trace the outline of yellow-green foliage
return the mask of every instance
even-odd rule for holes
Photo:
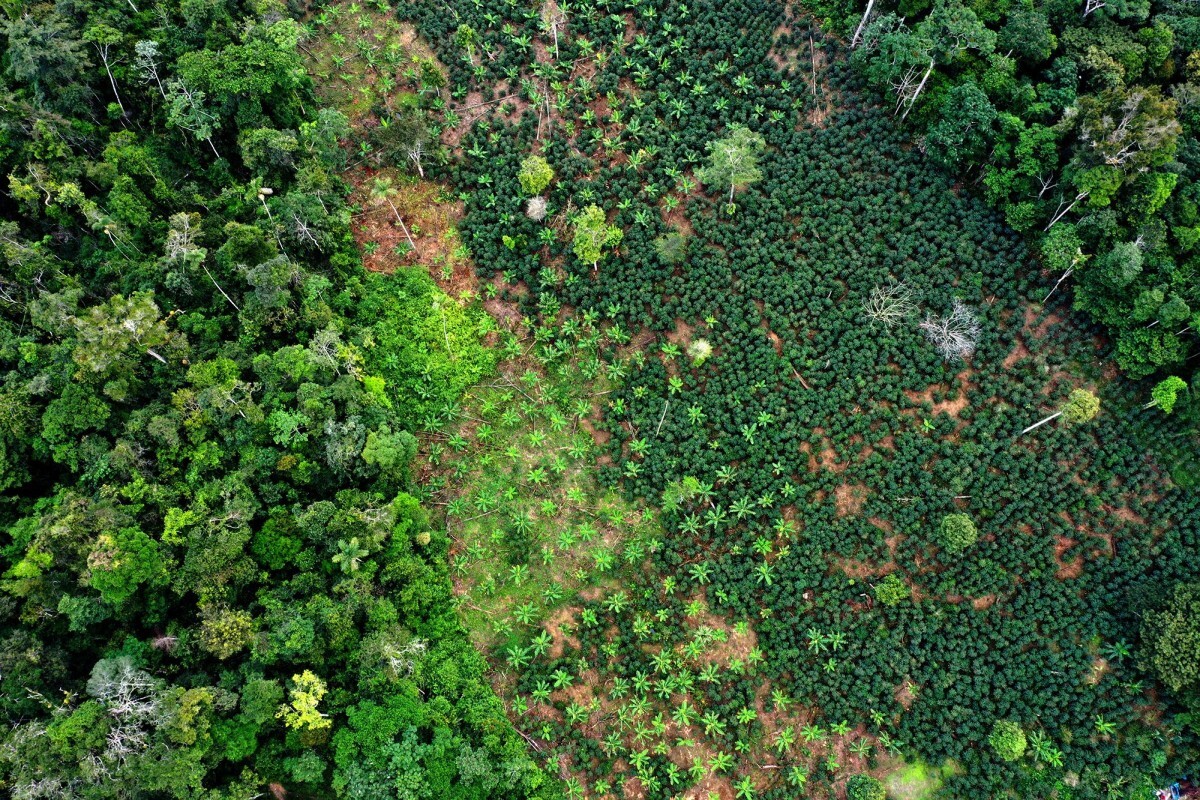
[[[320,712],[318,707],[326,692],[326,687],[322,680],[309,670],[292,676],[293,686],[289,689],[290,703],[281,705],[276,714],[277,718],[282,719],[289,728],[300,730],[317,730],[330,727],[333,722]]]
[[[467,388],[494,369],[497,355],[485,345],[485,336],[496,327],[493,319],[479,307],[450,297],[440,290],[426,272],[419,268],[403,268],[388,276],[372,275],[367,278],[368,291],[358,310],[372,320],[369,339],[361,342],[368,371],[382,376],[387,381],[387,394],[403,418],[420,418],[439,413]]]
[[[521,169],[518,175],[518,180],[525,194],[532,196],[541,194],[554,178],[554,171],[544,157],[537,155],[531,155],[522,161]]]

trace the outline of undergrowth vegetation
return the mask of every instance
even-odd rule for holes
[[[568,346],[564,359],[547,364],[533,354],[545,354],[546,346],[512,338],[500,349],[507,357],[494,377],[468,391],[458,412],[459,428],[430,440],[426,457],[431,473],[424,484],[436,508],[441,509],[452,545],[452,568],[461,615],[481,648],[503,652],[509,665],[520,667],[549,646],[548,632],[531,644],[525,641],[540,625],[583,593],[621,585],[661,541],[652,511],[629,504],[615,492],[598,486],[592,464],[598,454],[591,421],[596,405],[610,393],[608,368],[597,355],[605,337],[590,325],[571,338],[559,340]]]

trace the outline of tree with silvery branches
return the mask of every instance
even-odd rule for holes
[[[981,327],[975,311],[960,300],[955,298],[951,313],[940,317],[928,316],[918,327],[946,361],[969,358],[974,353],[981,333]]]

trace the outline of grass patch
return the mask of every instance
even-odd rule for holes
[[[913,763],[905,763],[885,777],[884,781],[889,798],[893,800],[930,800],[942,787],[945,779],[956,775],[960,770],[957,764],[952,761],[947,761],[940,767],[934,767],[923,762],[918,761]]]
[[[587,422],[611,387],[595,348],[600,335],[585,332],[569,344],[569,354],[512,336],[503,347],[507,357],[494,376],[467,392],[451,432],[431,440],[426,450],[430,489],[452,541],[452,570],[464,622],[477,646],[487,653],[524,637],[581,596],[619,585],[622,572],[640,565],[661,530],[654,514],[601,487],[596,477],[597,447]]]

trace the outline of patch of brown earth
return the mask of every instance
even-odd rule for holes
[[[548,658],[553,659],[561,658],[568,645],[573,649],[579,649],[581,645],[578,639],[573,633],[569,635],[564,631],[564,625],[574,629],[576,616],[581,609],[574,606],[566,606],[556,610],[547,620],[544,627],[550,633],[552,640],[548,653]]]
[[[955,383],[960,389],[953,399],[948,400],[934,401],[934,395],[937,385],[931,386],[920,392],[912,390],[905,390],[904,394],[913,402],[920,405],[929,404],[931,408],[930,414],[935,417],[944,412],[956,420],[969,403],[967,395],[975,371],[969,367],[958,373],[955,377]]]
[[[1031,353],[1020,336],[1016,337],[1016,345],[1012,351],[1006,356],[1002,363],[1003,369],[1011,369],[1020,361],[1028,357]]]
[[[1109,670],[1109,663],[1106,659],[1099,657],[1095,657],[1092,662],[1090,672],[1084,681],[1089,685],[1094,685],[1098,684]]]
[[[1044,320],[1033,330],[1033,334],[1037,339],[1041,339],[1045,337],[1051,327],[1060,323],[1063,321],[1063,317],[1054,311],[1046,316]],[[1027,324],[1029,320],[1028,312],[1026,316]]]
[[[995,604],[998,598],[998,596],[994,594],[988,594],[972,599],[971,604],[973,609],[979,611],[986,609]]]
[[[832,444],[826,444],[820,454],[819,467],[834,473],[840,473],[845,471],[849,465],[838,461],[838,455]]]
[[[696,660],[698,664],[715,664],[726,667],[734,658],[746,663],[751,651],[757,647],[757,636],[752,627],[747,626],[745,633],[738,633],[727,620],[707,611],[692,620],[696,630],[704,628],[714,631],[722,631],[725,635],[725,642],[713,638],[704,651]],[[682,644],[678,649],[682,651]]]
[[[674,328],[665,335],[668,341],[685,348],[693,339],[693,326],[690,325],[681,318],[674,319]]]
[[[462,246],[456,229],[464,214],[463,203],[450,197],[447,188],[430,181],[419,181],[395,169],[374,169],[363,167],[348,172],[346,176],[352,186],[349,203],[360,210],[352,216],[351,229],[362,254],[364,266],[372,271],[389,273],[402,266],[423,266],[447,294],[457,298],[477,295],[479,287],[474,267]],[[391,190],[387,197],[373,194],[378,178],[391,182]]]
[[[836,513],[838,517],[856,516],[860,513],[870,491],[864,484],[849,484],[843,483],[834,490]]]
[[[605,447],[611,438],[611,432],[597,428],[591,419],[585,418],[579,419],[579,427],[583,430],[590,436],[597,447]]]
[[[665,214],[664,219],[665,223],[670,227],[678,231],[685,239],[693,236],[694,230],[683,209],[687,198],[698,194],[700,189],[696,188],[688,195],[687,195],[675,209]]]
[[[890,521],[877,517],[869,517],[867,520],[869,524],[873,525],[888,534],[890,540],[894,532],[894,525]]]
[[[1060,580],[1066,580],[1078,578],[1083,573],[1083,559],[1078,557],[1069,563],[1063,561],[1065,552],[1077,543],[1074,539],[1064,536],[1058,536],[1054,548],[1054,559],[1058,567],[1056,577]]]
[[[865,580],[885,574],[888,571],[887,566],[880,566],[867,562],[844,559],[836,562],[837,568],[849,577],[856,580]]]
[[[914,690],[914,684],[910,681],[906,680],[894,689],[893,695],[897,703],[902,706],[905,710],[910,710],[918,695]]]
[[[772,346],[776,350],[777,355],[782,356],[783,352],[783,343],[781,337],[773,331],[767,330],[767,336]]]
[[[1109,513],[1127,522],[1137,525],[1144,525],[1148,524],[1146,519],[1127,507],[1115,507],[1107,504],[1101,507]]]

